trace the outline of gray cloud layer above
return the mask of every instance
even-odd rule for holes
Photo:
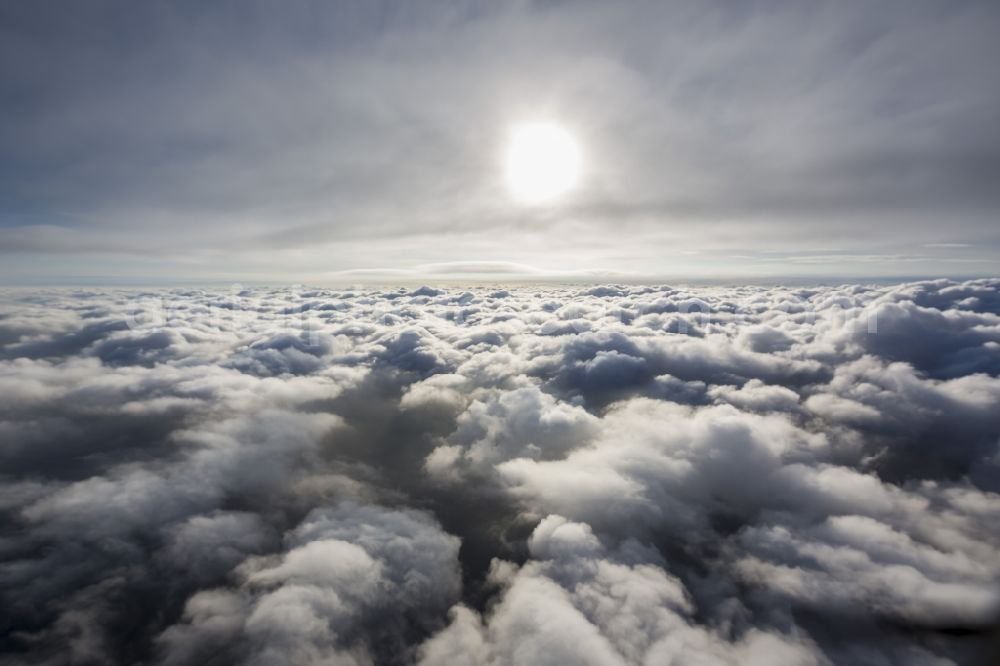
[[[0,664],[471,664],[990,664],[1000,649],[1000,280],[941,281],[884,287],[762,288],[570,287],[455,290],[6,290],[0,308],[0,590]]]
[[[532,273],[927,275],[990,275],[997,264],[1000,86],[992,65],[1000,59],[1000,13],[994,2],[916,0],[881,2],[574,2],[428,3],[308,2],[50,3],[4,3],[0,16],[0,238],[6,280],[106,276],[332,279],[345,270],[427,272],[456,260],[479,266],[524,265]],[[526,209],[510,203],[499,162],[509,125],[539,118],[554,119],[578,135],[585,151],[584,182],[575,195],[556,208]]]

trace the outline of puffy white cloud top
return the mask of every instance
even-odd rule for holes
[[[657,286],[529,287],[454,289],[8,290],[0,295],[0,618],[2,663],[49,664],[789,664],[991,664],[1000,643],[1000,280],[937,281],[892,286],[675,288]]]

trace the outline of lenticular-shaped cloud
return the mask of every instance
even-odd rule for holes
[[[3,652],[10,663],[439,664],[655,664],[681,660],[718,664],[991,663],[1000,614],[1000,416],[1000,382],[996,369],[997,280],[799,288],[644,286],[374,289],[4,291],[0,321],[0,501]]]

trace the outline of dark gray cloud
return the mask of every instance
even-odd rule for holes
[[[0,11],[0,201],[0,248],[8,253],[3,279],[30,280],[85,275],[169,278],[177,275],[344,279],[341,271],[362,270],[364,274],[593,274],[989,274],[997,259],[996,216],[1000,150],[996,137],[1000,91],[994,72],[1000,14],[992,1],[758,2],[745,7],[723,2],[420,3],[304,2],[268,3],[7,3]],[[513,205],[504,191],[499,161],[508,126],[538,117],[556,119],[577,134],[585,150],[584,183],[572,197],[556,208],[528,209]]]
[[[0,306],[0,470],[0,655],[10,664],[562,664],[642,664],[687,659],[726,664],[991,664],[998,653],[1000,542],[1000,382],[995,365],[998,280],[941,280],[889,286],[678,288],[651,286],[351,289],[6,290]]]

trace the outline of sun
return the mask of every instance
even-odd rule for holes
[[[513,197],[519,202],[530,205],[549,203],[571,190],[577,185],[580,175],[581,155],[578,143],[570,133],[556,124],[537,122],[512,127],[506,155],[506,174],[508,187]]]

